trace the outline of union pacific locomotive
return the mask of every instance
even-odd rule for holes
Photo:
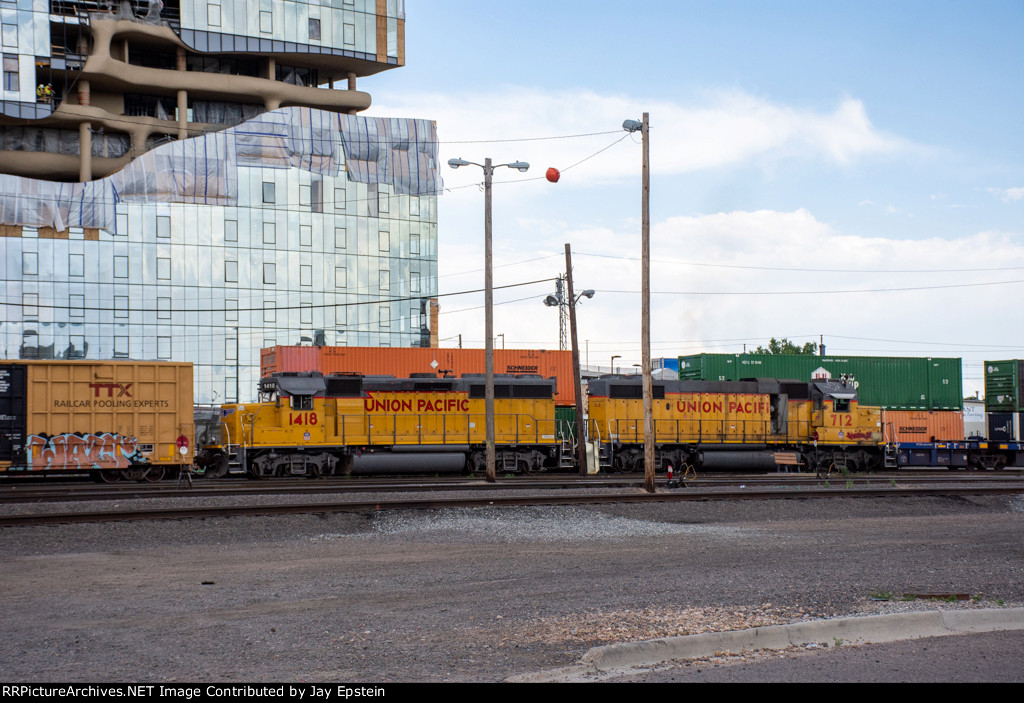
[[[309,372],[276,374],[259,382],[260,403],[221,406],[219,429],[208,426],[202,430],[209,444],[196,458],[212,476],[243,470],[257,477],[422,471],[483,471],[485,462],[486,420],[483,375],[469,375],[456,379],[427,375],[407,379],[382,376],[331,375]],[[557,466],[565,444],[555,419],[555,380],[529,375],[495,375],[495,442],[498,471],[530,473]]]
[[[484,471],[485,446],[484,376],[456,378],[328,375],[310,372],[276,374],[260,382],[260,403],[222,406],[218,426],[197,427],[207,446],[196,457],[212,476],[245,471],[256,477],[421,471]],[[799,381],[759,380],[739,382],[668,381],[654,384],[654,418],[657,470],[664,470],[666,465],[747,469],[774,466],[781,462],[817,469],[832,467],[854,470],[874,468],[882,464],[880,410],[859,405],[854,385],[845,381]],[[495,382],[495,440],[498,472],[526,473],[573,466],[572,423],[555,418],[555,380],[526,375],[497,375]],[[638,376],[613,376],[591,381],[587,437],[598,449],[598,467],[628,473],[643,468],[643,417],[640,380]]]
[[[766,379],[732,382],[684,381],[658,381],[653,386],[653,410],[656,468],[693,466],[699,468],[770,468],[782,463],[818,470],[832,468],[854,470],[878,468],[883,462],[880,409],[860,405],[852,379],[807,382]],[[589,382],[589,438],[600,446],[600,465],[620,472],[642,471],[644,434],[641,380],[639,376],[605,377]]]

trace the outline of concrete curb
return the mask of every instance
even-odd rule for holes
[[[971,632],[983,632],[1024,629],[1024,608],[975,610],[942,610],[813,621],[735,631],[709,633],[595,647],[585,654],[578,665],[508,678],[509,682],[560,682],[591,680],[607,677],[634,667],[653,667],[670,661],[703,658],[725,651],[736,653],[764,649],[775,650],[817,643],[832,643],[837,639],[849,644],[880,643]]]

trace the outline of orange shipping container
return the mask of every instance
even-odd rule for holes
[[[463,374],[485,373],[485,353],[483,349],[368,347],[312,347],[276,346],[261,350],[261,374],[264,378],[275,372],[319,371],[324,374],[345,373],[407,377],[414,373],[450,374],[460,378]],[[545,378],[555,377],[557,381],[556,405],[566,406],[575,404],[571,351],[495,349],[494,354],[494,373],[499,374],[538,374]]]
[[[964,428],[963,413],[959,411],[910,411],[882,410],[882,421],[885,440],[889,442],[912,443],[925,443],[935,441],[962,441],[964,437]]]

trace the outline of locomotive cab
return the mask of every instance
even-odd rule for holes
[[[878,447],[881,441],[879,408],[859,405],[857,385],[853,378],[845,375],[838,380],[812,381],[810,385],[811,397],[811,427],[817,454],[819,449],[825,449],[828,457],[824,463],[830,463],[841,469],[858,470],[877,466],[879,459]]]

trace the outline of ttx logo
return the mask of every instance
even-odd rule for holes
[[[89,386],[94,392],[94,398],[107,397],[107,398],[118,397],[132,397],[129,389],[132,384],[106,383],[90,383]],[[107,394],[104,396],[100,393],[105,390]],[[115,397],[115,391],[117,391],[117,395]]]

